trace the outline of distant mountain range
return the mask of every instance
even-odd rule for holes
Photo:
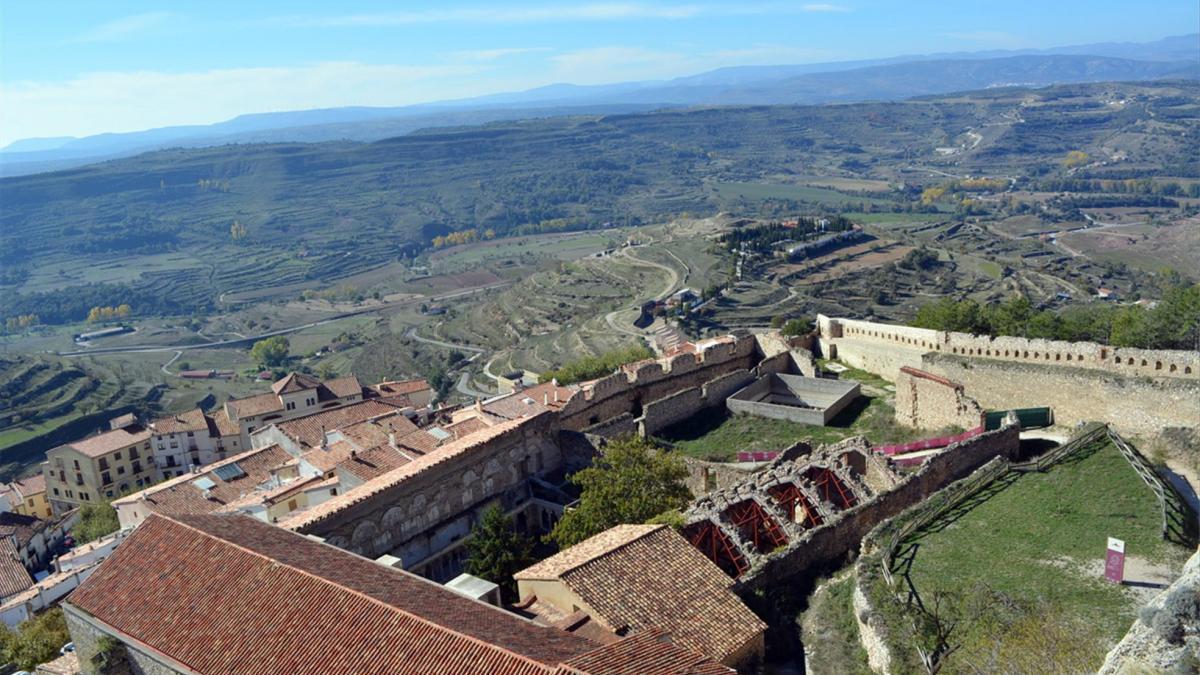
[[[797,65],[729,67],[666,81],[646,81],[590,86],[559,84],[518,92],[403,107],[352,107],[243,115],[217,124],[167,127],[137,132],[103,134],[81,138],[68,137],[23,139],[0,150],[0,175],[20,175],[62,169],[168,147],[202,147],[235,143],[353,141],[371,141],[407,134],[422,128],[462,126],[517,119],[585,114],[607,114],[667,108],[724,105],[810,104],[898,99],[1004,86],[1028,86],[1107,81],[1139,81],[1157,79],[1200,79],[1200,33],[1143,43],[1104,43],[1039,50],[995,51],[894,57],[889,59]]]

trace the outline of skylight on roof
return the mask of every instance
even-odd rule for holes
[[[205,476],[191,482],[193,485],[202,490],[210,490],[216,485],[209,477]]]
[[[247,475],[245,471],[235,462],[214,468],[211,472],[223,481],[227,482],[241,478]]]

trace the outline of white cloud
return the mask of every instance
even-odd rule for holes
[[[122,17],[97,25],[75,38],[73,42],[108,42],[117,41],[134,34],[145,31],[161,24],[170,16],[168,12],[162,11],[157,11]]]
[[[443,55],[454,61],[494,61],[514,56],[553,51],[550,47],[525,47],[523,48],[503,48],[476,50],[460,50],[447,52]]]
[[[481,64],[453,64],[416,66],[367,64],[352,62],[325,62],[305,66],[226,69],[176,74],[154,71],[89,73],[65,82],[17,82],[0,84],[0,147],[20,138],[66,135],[80,136],[108,132],[124,132],[171,125],[213,123],[246,113],[295,110],[352,105],[379,106],[399,105],[481,94],[478,75],[487,69]]]
[[[621,2],[566,4],[546,6],[504,6],[312,16],[281,16],[266,20],[270,24],[297,27],[381,27],[436,23],[474,23],[499,24],[633,20],[676,20],[707,16],[733,16],[775,14],[790,14],[798,12],[839,12],[850,11],[846,7],[830,4],[811,4],[799,6],[776,2],[760,3],[656,4]]]

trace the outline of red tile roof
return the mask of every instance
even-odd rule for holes
[[[185,412],[157,419],[150,423],[150,427],[153,432],[160,435],[178,433],[202,431],[207,433],[209,429],[207,418],[201,409],[197,408]]]
[[[149,440],[151,435],[150,431],[138,425],[133,425],[118,429],[104,432],[94,436],[66,444],[66,447],[70,447],[91,458],[98,458],[133,445],[139,444]]]
[[[483,603],[467,599],[439,585],[244,516],[150,517],[70,596],[69,605],[200,673],[276,673],[324,675],[330,673],[439,673],[459,675],[549,675],[557,665],[594,648],[594,643],[553,629],[541,627]]]
[[[298,443],[310,447],[319,447],[326,432],[338,430],[374,417],[397,412],[397,407],[372,399],[320,412],[286,421],[276,423],[277,429]]]
[[[18,550],[10,537],[0,537],[0,598],[6,598],[31,588],[34,582],[21,560]]]
[[[215,512],[235,502],[241,501],[271,477],[273,471],[293,459],[290,454],[276,444],[264,448],[247,451],[207,466],[203,472],[198,474],[187,473],[141,491],[118,499],[113,503],[120,504],[143,500],[150,511],[162,514],[201,514]],[[219,467],[231,465],[236,463],[246,475],[227,481],[223,480],[213,471]],[[204,476],[214,483],[207,498],[202,489],[192,483]]]
[[[10,484],[10,488],[16,491],[23,499],[28,497],[46,492],[46,478],[44,474],[39,474],[15,480]]]
[[[591,608],[593,616],[617,631],[627,628],[635,632],[656,628],[664,630],[682,647],[725,661],[765,631],[766,625],[729,590],[730,578],[675,531],[664,525],[620,525],[590,538],[514,575],[516,579],[558,580],[583,600]]]
[[[555,671],[555,675],[733,675],[734,671],[699,654],[676,646],[662,630],[651,629],[592,651],[568,661]]]
[[[396,394],[399,395],[405,395],[421,391],[432,390],[426,379],[413,379],[411,380],[382,382],[371,386],[372,388],[381,394],[388,395]]]
[[[316,389],[320,384],[319,380],[307,375],[295,372],[292,372],[281,379],[272,384],[272,391],[276,394],[294,393],[301,391]]]
[[[226,405],[232,409],[237,418],[251,417],[270,412],[282,411],[284,407],[278,396],[272,392],[268,392],[243,398],[229,400]]]
[[[410,460],[388,445],[380,445],[357,453],[337,464],[337,468],[344,469],[364,482],[373,479],[408,463]]]

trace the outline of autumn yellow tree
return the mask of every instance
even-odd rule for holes
[[[1079,150],[1074,150],[1067,153],[1066,157],[1063,162],[1064,166],[1068,168],[1073,168],[1087,164],[1090,158],[1087,153]]]

